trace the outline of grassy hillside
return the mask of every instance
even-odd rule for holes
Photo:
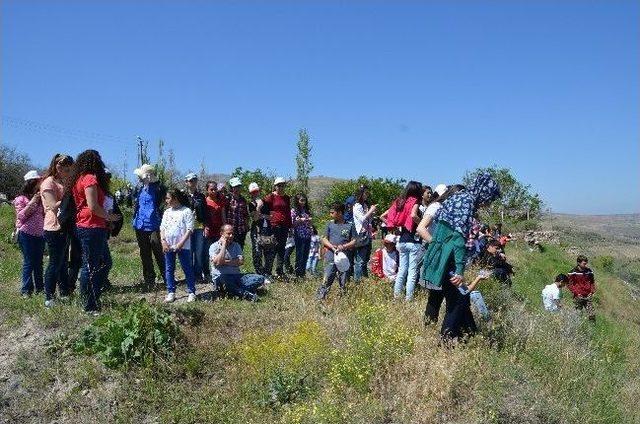
[[[532,252],[516,243],[507,250],[517,269],[512,291],[490,281],[480,287],[493,313],[491,322],[481,324],[481,334],[451,351],[438,346],[438,327],[422,327],[421,318],[426,298],[421,292],[413,303],[393,302],[390,286],[372,279],[352,287],[347,296],[339,297],[334,289],[326,303],[317,303],[313,296],[319,281],[276,285],[256,304],[231,300],[201,301],[191,304],[160,305],[164,292],[140,293],[134,284],[142,278],[134,238],[129,228],[112,245],[115,267],[111,275],[115,289],[104,297],[106,308],[100,322],[121,322],[134,311],[147,310],[135,302],[142,300],[170,313],[180,332],[173,355],[147,366],[129,363],[119,367],[107,368],[99,355],[77,352],[77,342],[95,319],[87,316],[73,302],[45,310],[39,297],[22,301],[19,294],[20,253],[5,241],[10,228],[12,211],[0,206],[0,332],[3,341],[0,348],[1,422],[99,422],[353,423],[640,423],[637,401],[640,397],[640,309],[623,283],[605,270],[596,268],[599,290],[596,300],[598,319],[594,325],[572,310],[568,294],[564,297],[565,312],[553,315],[541,312],[540,290],[556,273],[570,269],[573,261],[562,248],[549,246],[543,253]],[[205,300],[211,288],[198,287]]]

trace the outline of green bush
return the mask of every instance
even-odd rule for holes
[[[390,206],[394,199],[402,193],[405,181],[385,178],[371,178],[362,176],[357,179],[337,182],[332,185],[328,194],[325,198],[323,204],[328,209],[334,203],[344,203],[347,197],[355,194],[361,184],[369,186],[370,198],[371,204],[378,204],[378,214],[382,213]]]
[[[74,347],[76,352],[97,356],[107,367],[114,368],[133,364],[145,367],[150,367],[160,359],[168,359],[173,355],[181,334],[178,326],[167,311],[151,306],[144,300],[130,305],[120,312],[101,316],[86,329],[76,342]]]
[[[408,329],[399,323],[392,322],[387,319],[389,311],[380,305],[362,303],[356,310],[356,316],[358,323],[358,328],[348,340],[346,349],[334,351],[332,365],[328,376],[334,388],[339,389],[350,387],[361,393],[368,393],[373,376],[387,365],[404,356],[412,351],[414,342],[413,335]]]
[[[613,257],[609,255],[605,255],[603,256],[599,256],[595,258],[594,263],[597,267],[607,272],[612,273],[614,272],[615,268],[615,261]]]
[[[323,375],[327,364],[329,350],[328,345],[329,341],[325,332],[318,323],[311,321],[303,321],[289,331],[283,330],[268,334],[262,332],[250,334],[233,351],[239,358],[241,364],[238,370],[246,384],[246,388],[253,398],[258,394],[258,403],[264,406],[276,407],[296,401],[305,397],[317,388],[319,380]]]

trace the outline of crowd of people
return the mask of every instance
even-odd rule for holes
[[[133,213],[132,224],[139,250],[144,288],[153,289],[161,279],[167,291],[165,302],[176,300],[175,262],[179,262],[185,276],[188,302],[196,301],[197,283],[210,283],[219,292],[242,299],[258,301],[258,291],[274,282],[304,279],[307,274],[317,275],[317,263],[323,261],[322,281],[317,291],[318,300],[325,300],[336,278],[342,295],[352,278],[356,285],[371,274],[391,285],[394,298],[412,302],[417,286],[427,290],[428,296],[424,320],[428,324],[437,322],[443,300],[446,304],[441,336],[449,341],[477,331],[471,308],[473,303],[483,318],[489,319],[489,312],[477,286],[483,280],[492,276],[509,288],[514,271],[503,250],[511,237],[502,234],[501,226],[482,226],[477,219],[479,209],[489,205],[500,196],[499,186],[490,174],[480,174],[469,186],[440,184],[433,188],[411,180],[400,195],[382,214],[364,184],[343,203],[334,203],[330,209],[331,220],[320,234],[314,223],[314,216],[305,194],[286,195],[286,179],[278,177],[265,192],[255,181],[248,185],[249,200],[242,195],[242,181],[234,176],[226,185],[213,181],[200,182],[196,174],[185,175],[183,188],[166,188],[159,180],[154,166],[145,164],[133,171],[140,182],[136,187],[114,195],[110,191],[110,173],[96,150],[85,150],[75,160],[69,155],[55,154],[44,176],[29,170],[21,194],[15,198],[17,238],[23,254],[22,295],[44,292],[45,307],[53,307],[55,300],[69,297],[74,291],[79,272],[80,294],[86,313],[99,314],[101,294],[110,287],[108,276],[112,265],[108,239],[118,234],[124,223],[118,202],[130,198]],[[579,257],[577,267],[567,276],[561,275],[543,291],[544,306],[549,310],[558,310],[561,287],[567,282],[576,299],[576,306],[587,310],[593,317],[591,297],[596,287],[585,257]],[[253,273],[242,274],[247,234],[250,238]],[[464,282],[465,267],[475,263],[481,270],[471,282]],[[373,251],[373,240],[382,234],[382,248]],[[43,276],[43,259],[45,246],[49,260]]]

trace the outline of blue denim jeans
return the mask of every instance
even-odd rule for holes
[[[56,285],[61,296],[65,296],[69,295],[67,267],[68,237],[67,232],[61,231],[45,231],[44,236],[47,246],[49,261],[45,272],[44,281],[44,288],[46,301],[55,298]]]
[[[395,281],[394,290],[394,297],[400,297],[406,285],[406,300],[412,300],[418,275],[420,261],[424,252],[421,243],[404,242],[402,243],[397,243],[397,249],[399,252],[399,260],[398,273]]]
[[[371,253],[372,248],[372,244],[370,243],[363,246],[355,248],[354,261],[354,281],[358,282],[364,277],[368,277],[368,265]]]
[[[223,274],[218,276],[218,281],[224,285],[226,292],[230,295],[238,297],[242,299],[252,299],[255,295],[257,288],[264,284],[265,277],[257,274]]]
[[[176,256],[178,258],[186,278],[187,288],[188,293],[196,293],[195,278],[191,264],[192,256],[190,249],[182,249],[176,252],[174,251],[165,252],[164,256],[165,268],[165,274],[167,285],[167,291],[170,293],[175,293],[176,289],[175,275]]]
[[[315,276],[317,271],[316,271],[318,259],[318,255],[316,254],[312,256],[309,256],[307,260],[306,269],[310,274]]]
[[[296,254],[295,261],[295,272],[296,276],[300,277],[304,277],[306,270],[306,266],[309,253],[311,240],[309,238],[305,238],[295,237],[295,250]]]
[[[192,267],[194,275],[197,280],[205,279],[210,274],[209,269],[208,253],[207,244],[202,229],[194,229],[190,239],[192,258]]]
[[[40,292],[44,290],[43,277],[43,259],[45,243],[44,238],[27,234],[21,231],[18,233],[18,242],[23,256],[22,281],[21,294],[33,294],[35,285],[35,291]]]
[[[490,319],[490,313],[481,293],[476,290],[470,291],[470,299],[478,311],[478,312],[482,317],[485,321]]]
[[[337,276],[341,292],[345,294],[350,271],[342,272],[338,271],[333,259],[333,255],[329,255],[329,258],[325,258],[325,264],[323,282],[319,288],[316,295],[317,299],[325,299],[329,292],[330,288]]]
[[[108,236],[107,230],[103,228],[85,228],[79,227],[76,232],[82,249],[82,267],[80,273],[80,294],[84,304],[85,311],[97,311],[100,306],[99,301],[103,285],[108,275],[108,269],[105,260],[105,252],[107,244],[106,240]]]

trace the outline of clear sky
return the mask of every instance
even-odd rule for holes
[[[125,157],[133,170],[137,134],[153,142],[152,155],[159,137],[175,152],[180,170],[198,170],[203,159],[209,172],[228,172],[237,166],[268,168],[283,175],[294,175],[295,142],[299,128],[307,128],[314,144],[314,173],[345,178],[359,175],[401,177],[436,184],[458,182],[466,169],[495,164],[511,168],[519,179],[532,185],[554,211],[578,213],[627,213],[640,211],[639,140],[640,2],[636,1],[291,1],[56,1],[2,0],[2,141],[28,153],[37,164],[45,165],[56,150],[76,154],[86,148],[98,148],[109,165],[122,166]]]

